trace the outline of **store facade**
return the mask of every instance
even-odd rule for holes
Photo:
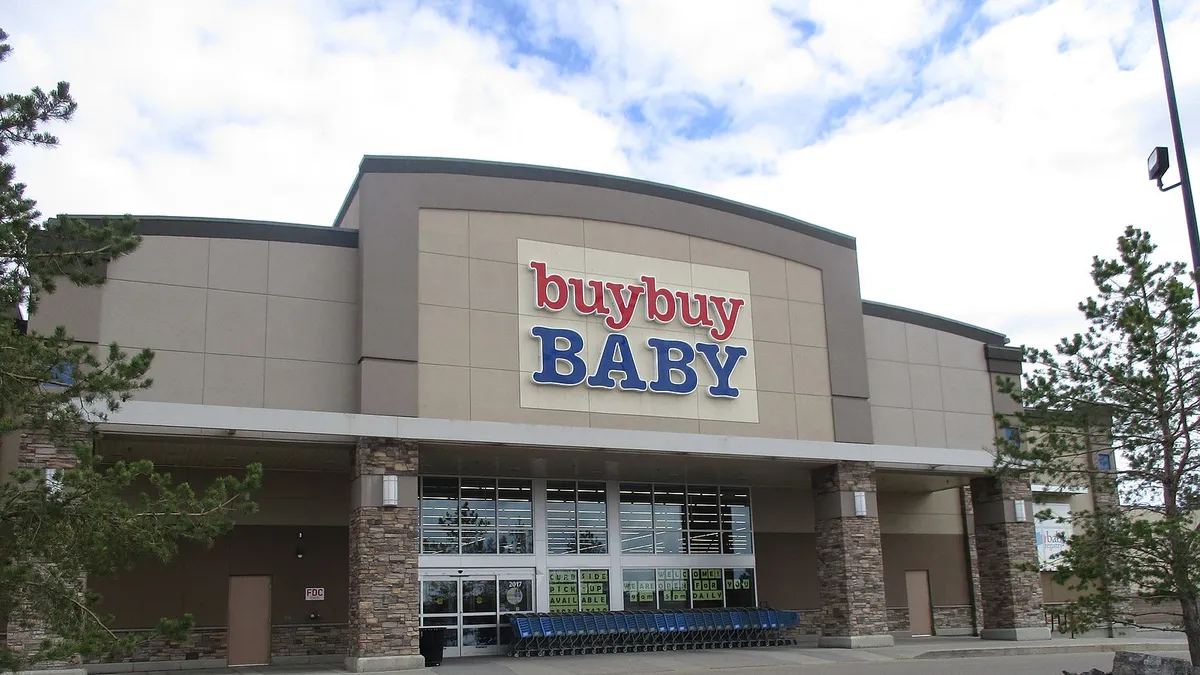
[[[179,218],[143,218],[143,247],[109,266],[104,287],[60,289],[30,322],[35,331],[63,324],[82,341],[155,349],[154,385],[102,425],[98,445],[105,457],[148,457],[197,484],[254,460],[267,468],[259,509],[213,550],[184,552],[172,565],[96,582],[122,629],[136,629],[162,615],[193,612],[201,629],[187,645],[153,645],[126,664],[93,664],[92,670],[132,668],[136,660],[201,660],[241,665],[343,659],[355,671],[416,666],[419,627],[447,626],[449,656],[503,652],[507,617],[513,612],[767,605],[801,611],[806,632],[827,647],[889,645],[894,634],[980,635],[1000,639],[1047,639],[1039,577],[1015,564],[1037,559],[1029,486],[986,479],[997,411],[1009,410],[993,378],[1020,373],[1019,352],[1000,334],[939,317],[861,300],[854,239],[779,214],[653,183],[523,165],[413,158],[367,157],[333,227]],[[29,437],[5,446],[6,462],[43,466],[56,451]]]

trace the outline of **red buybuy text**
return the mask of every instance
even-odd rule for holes
[[[557,312],[571,306],[578,314],[604,316],[607,327],[613,330],[621,330],[628,326],[641,307],[647,320],[665,324],[677,320],[689,327],[708,327],[710,337],[719,342],[727,340],[734,333],[740,311],[745,303],[745,299],[672,289],[659,285],[654,276],[644,275],[640,277],[641,284],[587,280],[547,272],[547,263],[532,260],[528,266],[535,273],[536,281],[535,303],[538,308]]]

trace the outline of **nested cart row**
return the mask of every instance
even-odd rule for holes
[[[700,609],[669,611],[574,612],[547,614],[520,614],[511,616],[510,656],[532,656],[772,646],[795,644],[795,640],[784,635],[785,630],[799,625],[799,612],[757,608],[734,608],[730,609]]]

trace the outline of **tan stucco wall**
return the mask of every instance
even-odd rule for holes
[[[957,489],[947,489],[934,492],[899,492],[882,491],[877,494],[881,533],[898,534],[962,535],[963,525],[959,493]],[[751,491],[755,533],[808,533],[814,531],[813,493],[804,486],[794,488],[757,486]]]
[[[968,449],[991,449],[994,445],[994,427],[991,377],[988,373],[983,343],[954,334],[883,318],[865,315],[864,320],[871,412],[876,443],[925,447]]]
[[[878,501],[881,532],[885,534],[905,534],[961,535],[964,531],[959,493],[956,488],[927,493],[909,492],[878,492]]]
[[[517,214],[422,209],[419,219],[419,415],[430,417],[828,440],[834,439],[820,270],[766,254],[675,232],[583,219]],[[534,340],[521,330],[521,296],[518,289],[521,272],[521,241],[573,247],[564,251],[591,251],[643,256],[646,266],[721,267],[741,273],[747,284],[745,319],[753,327],[752,358],[738,367],[753,366],[753,389],[744,390],[744,395],[757,401],[757,422],[720,420],[688,410],[686,402],[666,394],[598,391],[596,397],[624,397],[620,406],[598,407],[580,399],[588,390],[550,392],[561,399],[531,396],[527,386],[523,406],[522,387],[530,374],[521,370],[522,341]],[[730,403],[710,400],[703,405]]]
[[[31,328],[50,331],[73,306],[98,307],[96,341],[103,345],[114,341],[128,349],[150,348],[157,354],[150,373],[155,385],[134,397],[143,400],[308,410],[356,412],[358,403],[358,253],[357,249],[294,243],[190,237],[147,236],[137,251],[108,265],[106,284],[99,289],[67,290],[68,295],[48,297],[44,310],[32,318]]]

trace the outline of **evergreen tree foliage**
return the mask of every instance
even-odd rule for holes
[[[155,469],[150,460],[105,462],[94,452],[95,426],[135,392],[153,384],[147,374],[154,355],[147,349],[130,355],[114,344],[103,348],[77,342],[62,326],[47,335],[28,330],[20,309],[34,316],[42,299],[60,284],[102,285],[105,264],[133,251],[141,241],[131,217],[87,220],[62,216],[44,221],[8,159],[14,146],[54,147],[59,140],[42,128],[48,123],[69,121],[78,107],[65,81],[50,89],[0,96],[0,307],[0,411],[0,431],[9,457],[25,439],[72,449],[74,455],[49,477],[41,470],[18,469],[0,481],[0,621],[8,621],[9,645],[0,647],[0,670],[17,670],[39,662],[58,662],[131,652],[154,635],[182,640],[194,624],[190,616],[163,618],[155,629],[132,634],[110,630],[114,618],[97,611],[101,598],[86,582],[130,569],[137,562],[171,560],[183,541],[208,545],[231,528],[233,515],[256,508],[250,497],[261,483],[261,466],[251,465],[242,477],[223,476],[199,492]],[[45,637],[31,650],[14,644],[14,634],[32,630]],[[0,30],[0,62],[12,54],[7,34]]]
[[[1197,354],[1197,326],[1200,320],[1194,300],[1192,280],[1185,264],[1154,262],[1156,248],[1147,232],[1129,226],[1117,240],[1117,256],[1111,259],[1094,257],[1091,274],[1096,292],[1078,305],[1087,325],[1086,331],[1061,340],[1053,350],[1027,350],[1023,385],[1002,378],[1001,387],[1021,404],[1023,412],[1000,421],[1020,434],[998,440],[997,472],[1022,476],[1040,484],[1089,488],[1096,508],[1070,514],[1072,535],[1054,573],[1056,581],[1080,594],[1066,609],[1079,629],[1091,624],[1141,625],[1148,602],[1155,614],[1170,613],[1177,617],[1176,628],[1186,634],[1193,663],[1200,666],[1200,539],[1195,515],[1200,505],[1200,359]]]

